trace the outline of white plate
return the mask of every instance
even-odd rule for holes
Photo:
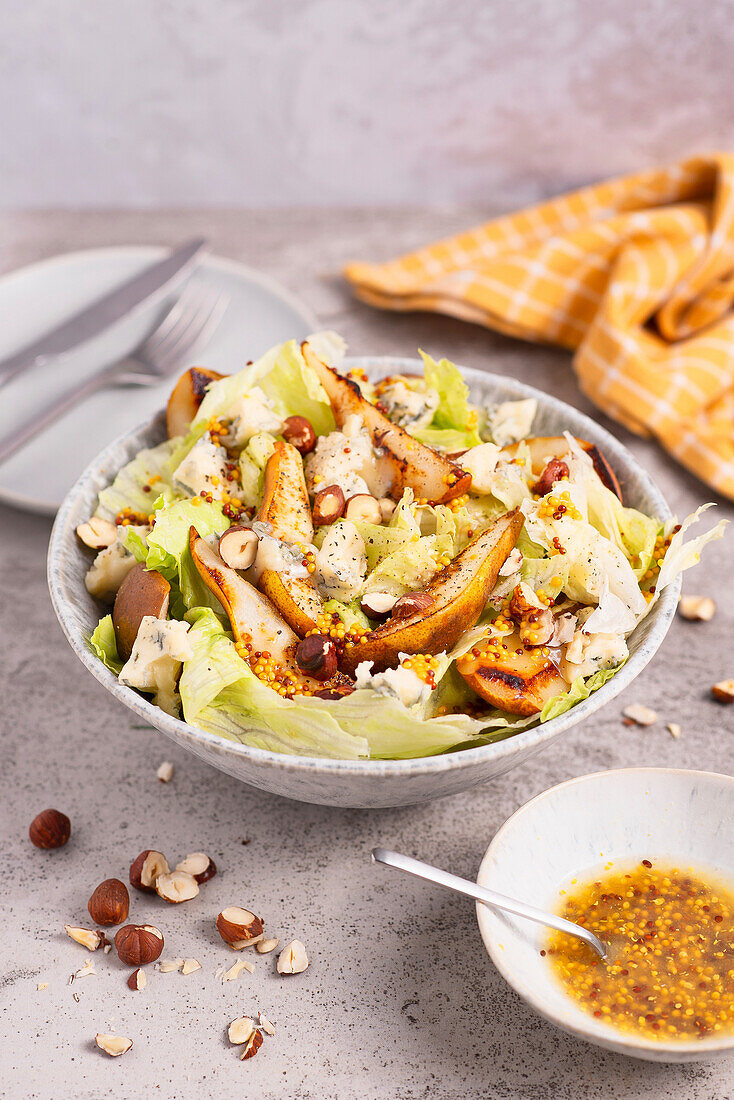
[[[168,378],[151,387],[114,387],[90,396],[0,466],[0,500],[26,510],[53,515],[82,470],[111,439],[153,416],[166,402],[174,380]],[[167,253],[162,247],[134,246],[87,250],[63,255],[28,266],[0,278],[0,358],[7,356]],[[239,263],[216,257],[205,257],[192,277],[225,292],[230,300],[226,314],[208,346],[197,354],[198,362],[223,373],[231,373],[282,340],[304,337],[318,327],[310,309],[274,282]],[[0,437],[4,435],[69,386],[105,364],[129,353],[157,323],[178,293],[179,288],[133,318],[120,323],[62,359],[27,371],[0,390]]]

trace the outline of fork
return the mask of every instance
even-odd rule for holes
[[[118,360],[64,392],[54,402],[0,440],[0,463],[11,456],[32,438],[85,398],[100,389],[113,384],[153,385],[172,374],[205,345],[220,323],[229,302],[229,297],[191,280],[176,301],[153,332],[125,358]]]

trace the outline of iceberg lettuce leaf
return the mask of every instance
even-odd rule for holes
[[[89,639],[90,648],[109,670],[118,676],[125,663],[119,657],[111,613],[101,619]]]

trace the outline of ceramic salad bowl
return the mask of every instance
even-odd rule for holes
[[[118,682],[90,650],[87,641],[99,619],[100,607],[87,591],[83,581],[90,561],[76,538],[75,528],[94,512],[98,492],[111,482],[118,470],[142,448],[153,446],[165,439],[165,420],[160,416],[117,439],[90,464],[67,495],[57,515],[49,544],[48,577],[53,606],[70,644],[84,665],[116,698],[146,722],[214,766],[257,788],[305,802],[347,807],[387,807],[425,802],[480,784],[512,768],[602,707],[631,683],[658,649],[674,616],[681,580],[670,583],[628,640],[630,657],[620,671],[595,693],[560,716],[496,742],[430,757],[395,760],[340,760],[276,753],[221,738],[168,715],[136,692]],[[626,503],[665,522],[671,513],[658,489],[629,452],[615,438],[588,417],[555,398],[513,380],[466,368],[463,372],[474,402],[491,403],[533,397],[539,404],[532,432],[539,435],[557,435],[566,430],[599,446],[622,484]],[[390,357],[362,357],[345,363],[362,367],[372,379],[421,369],[420,361]]]

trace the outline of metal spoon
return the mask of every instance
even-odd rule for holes
[[[475,899],[487,905],[550,927],[583,940],[603,959],[607,959],[608,947],[588,930],[568,920],[482,887],[475,883],[402,854],[381,848],[374,848],[372,852],[372,860],[442,886]]]

